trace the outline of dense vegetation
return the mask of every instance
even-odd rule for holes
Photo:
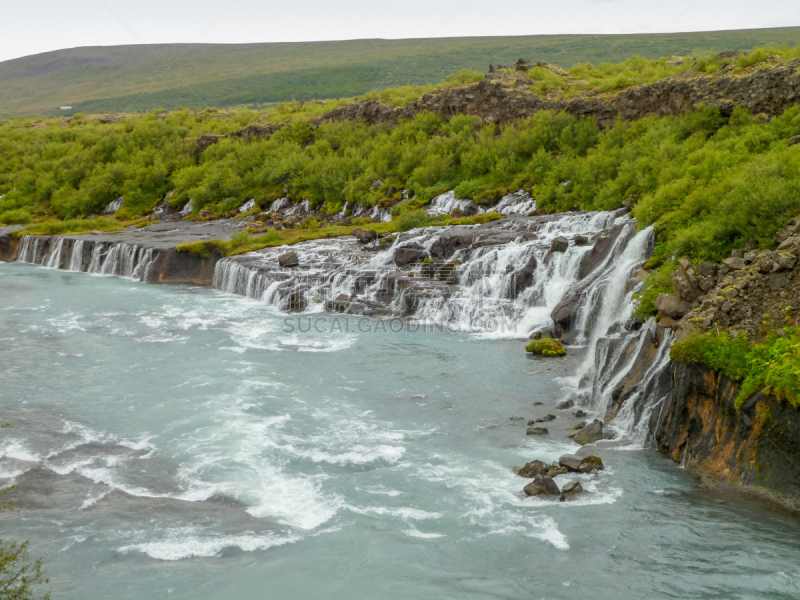
[[[679,362],[704,364],[714,370],[742,383],[740,390],[735,401],[738,409],[756,392],[763,389],[796,407],[800,407],[800,331],[794,326],[780,332],[772,331],[762,343],[751,343],[746,334],[733,337],[727,332],[696,335],[674,344],[671,348],[671,358]]]
[[[550,62],[565,68],[588,62],[598,65],[617,62],[636,55],[652,59],[671,55],[694,56],[726,50],[745,50],[758,45],[796,45],[800,40],[800,28],[778,28],[757,30],[603,36],[593,35],[445,38],[422,40],[366,40],[286,44],[190,45],[183,44],[70,49],[0,63],[0,116],[59,114],[59,106],[70,105],[77,112],[145,112],[158,108],[175,110],[183,106],[198,109],[248,105],[261,109],[266,103],[317,98],[342,98],[400,85],[429,85],[460,69],[475,69],[485,72],[489,64],[511,64],[521,57]]]

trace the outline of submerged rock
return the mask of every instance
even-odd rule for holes
[[[548,435],[549,433],[548,429],[541,427],[529,427],[526,432],[526,435]]]
[[[555,482],[551,477],[544,475],[536,475],[533,481],[524,487],[523,491],[529,496],[546,495],[551,495],[560,496],[560,491],[557,484]]]

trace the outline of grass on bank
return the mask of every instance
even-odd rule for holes
[[[752,343],[746,334],[742,333],[734,337],[728,332],[700,334],[675,343],[671,346],[670,357],[677,362],[702,364],[741,383],[740,391],[734,401],[738,410],[755,393],[762,390],[790,403],[795,408],[800,407],[800,328],[789,326],[781,331],[771,331],[763,341]]]

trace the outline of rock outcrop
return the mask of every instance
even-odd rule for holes
[[[698,365],[671,363],[672,390],[659,414],[653,415],[651,425],[657,447],[675,461],[710,484],[733,488],[766,498],[791,510],[800,511],[800,410],[768,394],[758,392],[737,411],[734,401],[740,389],[740,384]]]

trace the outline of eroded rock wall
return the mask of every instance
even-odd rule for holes
[[[651,426],[656,447],[708,483],[734,488],[768,499],[794,511],[800,510],[800,410],[770,395],[758,392],[738,411],[734,404],[740,388],[739,383],[700,366],[673,362],[670,366],[673,388],[660,412],[651,416]]]

